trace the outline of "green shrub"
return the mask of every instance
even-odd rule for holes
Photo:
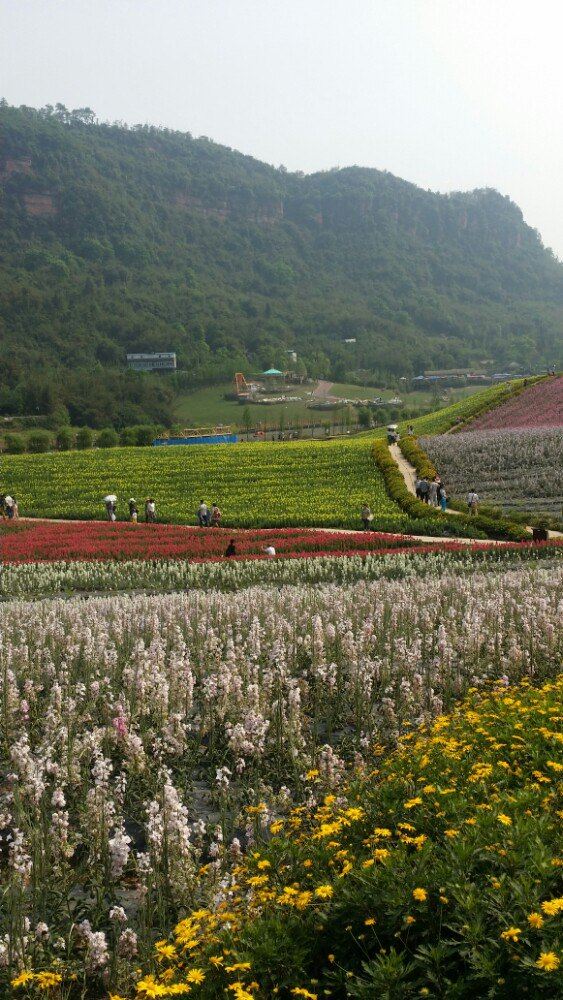
[[[29,435],[27,441],[27,450],[31,453],[43,453],[49,451],[52,445],[52,436],[46,431],[37,430]]]
[[[118,433],[112,428],[104,428],[97,437],[96,442],[97,447],[102,448],[109,448],[116,447],[119,442]]]
[[[135,427],[125,427],[120,431],[119,440],[120,445],[127,447],[135,446],[137,442],[137,431]]]
[[[60,451],[68,451],[73,447],[74,441],[74,435],[69,427],[63,426],[57,432],[55,440],[57,449]]]
[[[21,454],[25,452],[26,448],[24,439],[18,435],[10,434],[5,435],[5,451],[10,454]]]
[[[155,427],[148,425],[141,425],[135,429],[135,444],[138,446],[151,446],[153,441],[157,435],[157,432]]]
[[[93,444],[93,435],[91,430],[87,427],[81,427],[78,432],[76,438],[76,447],[81,450],[90,449]]]

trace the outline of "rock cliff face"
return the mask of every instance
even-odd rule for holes
[[[25,209],[28,215],[33,217],[48,218],[52,218],[57,214],[57,210],[53,196],[47,193],[41,194],[24,193],[22,196]]]

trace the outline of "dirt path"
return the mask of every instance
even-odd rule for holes
[[[415,469],[404,457],[398,444],[393,444],[389,446],[389,451],[396,462],[403,476],[405,483],[410,493],[416,496],[415,482],[417,477]],[[549,529],[548,534],[548,538],[559,538],[563,537],[563,533]],[[447,507],[447,513],[460,516],[461,512]],[[525,525],[525,530],[532,534],[533,530],[532,526]]]
[[[334,383],[329,381],[323,380],[319,380],[312,394],[316,398],[323,398],[328,396],[332,387]]]

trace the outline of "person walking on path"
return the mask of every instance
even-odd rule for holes
[[[264,553],[270,558],[271,558],[275,557],[276,553],[275,547],[271,544],[263,548]]]
[[[218,527],[220,525],[222,514],[216,502],[213,502],[210,518],[210,526],[214,527]]]
[[[110,494],[105,497],[103,501],[105,506],[107,519],[112,522],[116,522],[116,508],[117,498],[114,494]]]
[[[128,506],[129,506],[129,518],[132,523],[138,523],[138,508],[136,500],[134,498],[130,498]]]
[[[364,531],[369,531],[371,527],[371,523],[373,520],[373,515],[369,506],[367,502],[365,502],[361,510],[361,518],[363,525]]]
[[[438,491],[438,497],[441,509],[443,513],[446,513],[447,501],[447,496],[445,488],[443,484],[440,484]]]
[[[0,512],[3,521],[7,520],[7,517],[5,501],[5,495],[1,493],[0,498]]]
[[[235,539],[231,538],[225,552],[225,557],[229,558],[236,555],[236,550]]]
[[[428,482],[428,502],[430,506],[436,507],[438,503],[437,494],[438,487],[436,481]]]
[[[209,523],[209,509],[207,505],[204,500],[201,500],[197,512],[198,521],[200,527],[207,527]]]
[[[145,508],[145,517],[147,523],[154,523],[156,519],[156,507],[154,499],[150,497],[146,499]]]
[[[4,498],[4,503],[6,512],[8,519],[12,519],[14,515],[14,509],[13,511],[14,504],[14,500],[12,496],[8,494]]]
[[[470,514],[476,514],[478,511],[479,497],[475,490],[471,489],[467,496],[467,502]]]
[[[420,498],[423,502],[428,503],[429,485],[428,481],[424,478],[421,478],[419,486]]]
[[[15,520],[19,519],[19,508],[17,500],[14,496],[13,498],[12,511],[12,516]]]

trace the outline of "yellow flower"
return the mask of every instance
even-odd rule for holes
[[[271,867],[271,862],[265,859],[260,861],[259,861],[257,865],[258,869],[262,870]]]
[[[439,899],[440,901],[443,905],[447,905],[449,902],[449,898],[444,895],[440,895]]]
[[[427,891],[422,888],[415,888],[412,894],[414,899],[418,901],[424,902],[427,898]]]
[[[375,862],[376,861],[372,858],[365,860],[362,864],[363,869],[364,868],[368,868],[373,866]]]
[[[27,983],[31,981],[35,978],[33,973],[25,970],[15,978],[11,981],[11,987],[16,988],[26,985]]]
[[[542,952],[535,964],[537,968],[547,972],[555,971],[560,966],[560,958],[553,952]]]
[[[357,821],[363,818],[365,814],[363,809],[358,807],[352,807],[348,809],[344,814],[346,818],[352,821]]]
[[[499,814],[498,817],[499,822],[506,826],[511,826],[512,824],[512,819],[508,816],[505,814]]]
[[[168,944],[166,941],[162,940],[155,943],[155,949],[159,955],[163,959],[172,959],[176,957],[176,952],[175,948],[172,944]]]
[[[563,897],[559,897],[542,903],[541,906],[542,911],[549,916],[557,915],[559,912],[563,911]]]
[[[35,980],[40,989],[49,989],[58,985],[62,982],[62,977],[60,974],[47,971],[36,973]]]
[[[416,918],[412,915],[408,915],[405,920],[405,921],[407,925],[411,925],[415,923],[416,922]]]
[[[304,988],[295,987],[291,990],[291,994],[295,996],[306,998],[306,1000],[318,1000],[317,994],[311,992]]]
[[[203,971],[198,968],[194,968],[189,971],[186,977],[187,982],[200,984],[205,980],[205,975]]]
[[[364,924],[366,926],[373,926],[376,922],[375,918],[372,917],[365,919]]]
[[[514,927],[509,927],[506,931],[502,932],[500,936],[502,940],[508,941],[510,940],[515,942],[519,942],[519,937],[522,932],[520,928]]]
[[[416,797],[415,798],[408,800],[404,803],[404,808],[411,809],[418,805],[422,804],[422,797]]]
[[[538,912],[533,912],[528,915],[528,922],[532,928],[540,929],[544,923],[544,918]]]
[[[390,856],[390,851],[385,848],[378,848],[374,850],[374,857],[376,861],[383,861]]]
[[[320,885],[315,890],[315,896],[321,899],[328,899],[332,897],[334,891],[332,885]]]
[[[226,971],[229,972],[242,971],[246,971],[250,970],[251,966],[251,962],[240,962],[226,967]]]

